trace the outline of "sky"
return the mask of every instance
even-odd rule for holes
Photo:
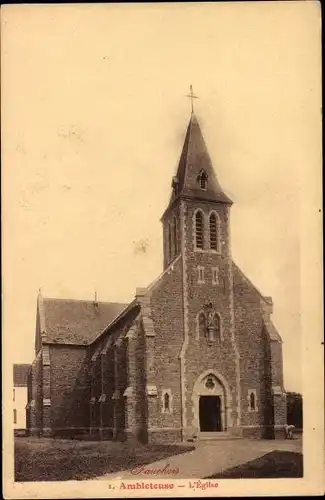
[[[274,298],[273,320],[283,339],[285,386],[287,390],[302,391],[301,361],[301,216],[306,170],[310,177],[319,167],[315,149],[320,148],[318,132],[320,125],[320,79],[319,8],[316,2],[278,2],[244,3],[108,5],[31,5],[5,6],[2,17],[2,141],[3,280],[5,343],[7,358],[12,362],[31,362],[33,358],[37,292],[41,288],[43,296],[93,300],[95,291],[99,300],[128,302],[133,298],[137,287],[145,287],[162,272],[162,229],[160,218],[166,206],[190,115],[189,85],[199,97],[195,102],[195,110],[220,183],[234,203],[230,211],[233,259],[263,294]]]

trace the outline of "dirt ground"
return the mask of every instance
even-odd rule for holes
[[[122,470],[131,469],[138,466],[143,465],[191,450],[194,446],[174,445],[133,445],[126,443],[106,441],[96,442],[39,438],[32,438],[16,437],[15,442],[15,481],[45,481],[80,480],[89,479],[109,473]]]

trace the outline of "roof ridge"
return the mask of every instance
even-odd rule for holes
[[[62,301],[69,302],[67,301],[74,302],[86,302],[91,303],[95,302],[95,300],[93,299],[77,299],[63,298],[51,297],[47,297],[43,296],[43,300],[49,300]],[[96,301],[99,304],[122,304],[120,305],[128,304],[128,302],[110,301]]]
[[[44,316],[46,324],[46,336],[43,334],[42,342],[60,342],[66,344],[83,345],[91,343],[95,337],[102,332],[111,321],[123,310],[127,307],[127,303],[107,302],[103,302],[97,303],[94,301],[74,299],[52,298],[42,298],[42,303],[44,307]],[[45,331],[43,326],[41,331]]]

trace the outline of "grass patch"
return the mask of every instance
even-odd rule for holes
[[[15,442],[15,481],[48,481],[81,480],[89,479],[109,473],[130,469],[172,456],[192,450],[194,446],[174,445],[143,445],[108,441],[94,442],[39,438],[18,438]]]
[[[226,479],[247,478],[288,478],[303,477],[303,455],[300,453],[285,451],[273,451],[261,457],[236,467],[224,471],[209,477],[210,478],[222,478]]]

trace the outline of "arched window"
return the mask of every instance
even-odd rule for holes
[[[206,336],[207,330],[206,316],[205,315],[202,311],[199,315],[198,320],[198,329],[199,337],[201,338]]]
[[[170,410],[170,395],[166,392],[164,395],[164,410],[165,412],[169,412]]]
[[[172,408],[172,394],[170,389],[163,389],[161,394],[161,398],[162,404],[161,409],[162,413],[172,413],[173,409]]]
[[[210,249],[218,251],[219,249],[219,221],[218,221],[216,213],[212,212],[210,215],[209,219],[209,223],[210,243]]]
[[[178,230],[177,219],[174,215],[173,220],[173,236],[174,252],[175,257],[178,253]]]
[[[258,410],[258,403],[256,389],[248,389],[247,397],[248,405],[248,411],[251,412],[257,412]]]
[[[203,249],[203,241],[204,225],[203,214],[201,211],[197,211],[195,215],[195,244],[196,248]]]

